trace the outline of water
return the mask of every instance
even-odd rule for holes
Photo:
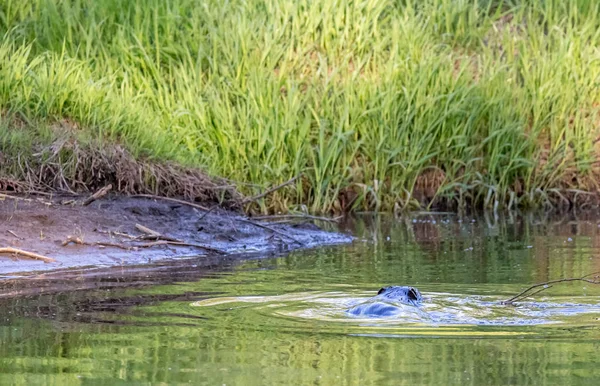
[[[196,267],[201,260],[132,273],[112,271],[109,276],[72,276],[63,281],[40,279],[30,286],[42,286],[44,293],[4,283],[0,311],[0,384],[120,384],[271,385],[560,384],[596,384],[600,376],[600,286],[580,282],[560,284],[512,306],[500,304],[531,284],[566,277],[577,277],[600,270],[600,217],[575,218],[571,215],[547,219],[540,216],[505,218],[461,218],[451,215],[415,215],[402,219],[365,217],[345,227],[358,238],[354,244],[294,253],[288,256],[243,262],[229,262],[212,270]],[[350,307],[368,301],[383,285],[413,285],[421,291],[424,299],[421,307],[399,306],[397,314],[381,317],[357,317],[346,313]]]

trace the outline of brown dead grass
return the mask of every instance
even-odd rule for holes
[[[232,184],[225,180],[209,176],[199,169],[187,167],[168,162],[161,162],[148,159],[137,159],[119,144],[82,143],[70,136],[58,140],[28,157],[9,157],[0,158],[0,190],[24,193],[35,191],[50,191],[79,193],[93,191],[109,184],[113,185],[113,189],[120,193],[131,194],[149,194],[167,197],[183,197],[189,200],[203,202],[217,202],[229,208],[239,208],[243,197]],[[12,170],[12,174],[7,174],[6,170]]]

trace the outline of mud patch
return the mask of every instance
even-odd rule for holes
[[[283,224],[250,219],[233,212],[219,208],[205,211],[182,204],[144,198],[134,198],[116,195],[97,201],[86,207],[75,204],[64,205],[64,201],[73,201],[71,197],[30,197],[26,200],[6,199],[0,202],[0,247],[13,247],[57,259],[57,263],[45,263],[4,254],[0,256],[0,273],[5,277],[26,276],[32,272],[78,267],[104,267],[146,264],[169,259],[197,256],[204,256],[211,259],[265,255],[328,244],[345,243],[351,241],[351,237],[331,231],[322,230],[313,224],[296,222]],[[132,238],[145,235],[135,225],[141,225],[175,240],[181,240],[196,246],[167,244],[141,248],[133,248],[140,241]],[[128,250],[112,246],[88,245],[97,243],[116,244],[132,248]],[[83,241],[86,245],[69,244],[63,245],[70,238]],[[223,253],[210,252],[215,248]]]

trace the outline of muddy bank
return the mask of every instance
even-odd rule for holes
[[[27,276],[34,272],[79,267],[104,267],[148,264],[164,260],[196,256],[203,256],[213,261],[225,258],[264,255],[323,245],[349,242],[352,238],[342,234],[323,230],[312,223],[304,221],[280,222],[250,219],[233,212],[219,208],[203,210],[180,203],[144,198],[135,198],[116,195],[106,197],[87,206],[79,205],[84,198],[65,196],[37,196],[0,199],[0,248],[14,248],[42,255],[56,260],[56,262],[46,263],[10,253],[0,254],[0,272],[4,277]]]

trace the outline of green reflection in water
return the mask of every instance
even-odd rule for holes
[[[421,384],[594,384],[600,375],[598,312],[551,316],[555,324],[498,326],[405,324],[395,321],[367,321],[348,318],[334,302],[368,297],[384,284],[416,285],[430,301],[440,302],[446,292],[456,299],[503,299],[531,283],[563,277],[573,277],[600,270],[598,227],[596,220],[486,219],[456,221],[455,217],[425,216],[396,220],[365,220],[348,225],[359,240],[352,245],[295,253],[287,257],[247,262],[205,279],[142,288],[58,293],[4,301],[1,313],[0,384],[97,384],[184,383],[213,385],[292,384],[342,385]],[[594,305],[600,303],[600,288],[579,284],[564,284],[537,296],[537,304],[572,303]]]

